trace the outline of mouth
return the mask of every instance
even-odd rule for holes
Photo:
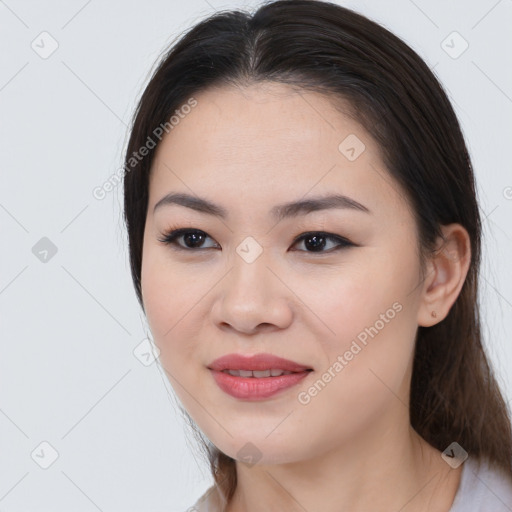
[[[238,399],[253,401],[266,399],[294,386],[304,379],[313,369],[299,363],[268,354],[259,354],[251,356],[243,356],[239,354],[229,354],[213,361],[208,367],[212,374],[215,381],[222,391]]]
[[[213,361],[208,367],[210,370],[221,371],[252,372],[254,377],[259,377],[280,376],[275,372],[285,372],[296,373],[313,370],[312,368],[298,363],[294,361],[275,356],[271,354],[263,353],[249,356],[233,353],[221,357]],[[261,372],[272,372],[269,374],[261,374]],[[239,376],[245,376],[250,377],[250,375],[236,375]],[[273,371],[276,375],[271,375]]]

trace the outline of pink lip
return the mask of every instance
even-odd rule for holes
[[[263,400],[270,397],[283,390],[292,387],[308,375],[310,372],[306,371],[284,375],[277,377],[266,377],[260,378],[248,377],[248,378],[233,376],[227,373],[221,371],[211,370],[214,378],[219,387],[228,394],[236,398],[252,401]]]
[[[257,370],[278,369],[295,372],[302,372],[311,368],[292,361],[275,356],[271,354],[263,353],[250,356],[244,356],[240,354],[233,353],[221,357],[213,361],[208,367],[209,369],[220,371],[228,369],[235,370]]]
[[[251,401],[263,400],[295,385],[308,375],[312,369],[298,363],[268,354],[260,354],[253,356],[244,356],[237,354],[229,354],[216,360],[208,366],[218,386],[226,393],[236,398]],[[261,378],[233,376],[223,371],[227,369],[236,370],[260,370],[279,369],[294,372],[290,374],[276,377],[265,377]]]

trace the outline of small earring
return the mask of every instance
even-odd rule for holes
[[[436,311],[432,311],[431,314],[432,317],[436,318],[437,316],[437,315]]]

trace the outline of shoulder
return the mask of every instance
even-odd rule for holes
[[[469,457],[464,463],[461,475],[460,484],[451,508],[449,512],[510,512],[512,509],[512,477],[500,469],[493,466],[485,459],[481,460]]]
[[[225,500],[222,498],[218,489],[215,485],[213,485],[207,489],[201,497],[197,500],[195,504],[187,509],[186,512],[222,512],[224,508]]]

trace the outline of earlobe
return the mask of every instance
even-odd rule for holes
[[[452,224],[441,227],[445,239],[439,238],[437,249],[428,262],[426,276],[422,290],[422,295],[418,313],[418,325],[428,327],[437,324],[446,317],[457,298],[462,288],[468,272],[471,258],[470,238],[465,228],[458,224]]]

